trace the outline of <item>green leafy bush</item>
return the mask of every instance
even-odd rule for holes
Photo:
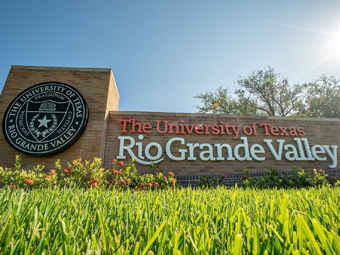
[[[39,165],[31,170],[21,170],[20,156],[16,156],[15,161],[15,171],[10,170],[12,169],[0,167],[0,182],[5,186],[9,186],[11,189],[22,188],[28,189],[43,188],[56,185],[57,183],[57,176],[55,172],[56,171],[52,171],[48,174],[44,173],[43,170],[44,166]]]
[[[314,187],[318,187],[330,185],[334,185],[337,183],[337,179],[332,179],[328,182],[326,178],[328,176],[324,170],[318,170],[314,169],[313,172],[306,172],[300,168],[296,173],[296,167],[292,167],[292,176],[288,176],[286,172],[277,172],[274,168],[270,168],[270,173],[266,170],[266,174],[264,178],[258,179],[253,178],[249,177],[249,169],[246,170],[245,175],[241,178],[241,182],[237,185],[244,188],[248,187],[267,188],[297,188]]]
[[[224,181],[225,175],[222,174],[219,178],[211,178],[210,175],[208,175],[205,177],[199,177],[200,181],[197,184],[198,187],[201,188],[210,188],[219,186],[223,186],[225,185]]]
[[[152,163],[152,174],[147,174],[141,175],[137,170],[134,163],[134,158],[126,165],[121,161],[118,162],[115,158],[112,162],[114,167],[108,172],[108,182],[110,187],[112,188],[124,190],[128,189],[141,190],[153,190],[169,188],[175,189],[174,188],[177,179],[173,178],[174,174],[170,171],[167,176],[163,175],[163,169],[161,169],[159,173],[156,173],[153,162]]]
[[[133,158],[126,165],[122,161],[112,160],[113,166],[111,170],[106,170],[101,167],[101,158],[94,158],[93,162],[89,161],[82,162],[81,158],[76,159],[66,163],[66,168],[62,167],[59,159],[55,164],[55,169],[51,170],[47,173],[43,172],[44,166],[39,165],[31,170],[25,170],[21,169],[20,156],[16,156],[15,163],[15,170],[0,167],[0,181],[4,186],[8,186],[12,188],[20,188],[31,189],[42,188],[52,186],[64,187],[93,188],[105,188],[121,190],[133,189],[136,190],[152,190],[170,188],[174,189],[176,181],[172,172],[168,172],[168,176],[163,175],[163,169],[157,174],[152,163],[152,174],[140,175],[135,166]]]

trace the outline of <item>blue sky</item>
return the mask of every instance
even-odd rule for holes
[[[173,0],[169,1],[87,0],[30,1],[2,0],[0,4],[0,91],[2,89],[11,65],[53,66],[104,68],[112,68],[120,95],[119,111],[196,112],[195,106],[201,102],[192,96],[214,90],[221,86],[228,87],[234,92],[238,75],[245,76],[254,70],[263,69],[269,65],[284,76],[289,78],[292,84],[312,81],[322,74],[340,76],[340,1],[315,1],[311,0],[299,1],[262,1]]]

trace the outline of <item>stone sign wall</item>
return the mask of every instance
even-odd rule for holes
[[[0,98],[0,118],[3,130],[0,134],[0,166],[13,167],[15,155],[22,155],[22,165],[27,169],[42,163],[48,169],[53,169],[55,161],[59,159],[63,165],[72,159],[81,158],[91,160],[95,157],[102,158],[103,166],[109,170],[112,166],[112,160],[116,159],[126,162],[133,157],[136,161],[137,169],[143,173],[150,173],[152,160],[157,169],[163,169],[167,172],[171,171],[180,176],[194,176],[197,180],[197,175],[208,175],[229,174],[233,178],[248,169],[252,172],[261,173],[272,166],[279,171],[290,171],[292,166],[300,167],[306,170],[321,169],[334,171],[339,168],[338,146],[340,142],[339,130],[340,126],[340,119],[295,118],[289,117],[246,117],[222,115],[181,113],[126,112],[118,111],[119,95],[111,69],[12,66]],[[38,157],[20,152],[14,148],[18,145],[24,153],[26,149],[52,148],[63,141],[58,134],[63,132],[73,114],[85,114],[79,103],[82,96],[88,107],[88,120],[84,133],[71,145],[59,153],[48,156],[37,153]],[[25,143],[13,132],[27,133],[31,140],[35,139],[37,144]],[[75,115],[74,124],[66,134],[71,136],[78,122]],[[71,105],[74,111],[64,110]],[[12,146],[8,141],[12,134]],[[44,143],[39,148],[39,142]],[[49,139],[54,136],[57,140]],[[6,110],[8,116],[4,117]],[[15,115],[20,120],[15,120]],[[53,96],[49,91],[53,90]],[[7,141],[3,135],[7,135]]]

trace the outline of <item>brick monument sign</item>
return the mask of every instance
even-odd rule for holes
[[[47,67],[12,66],[0,98],[0,116],[3,132],[0,133],[0,166],[13,167],[15,155],[21,155],[23,168],[29,168],[41,163],[48,169],[52,169],[56,160],[60,159],[62,165],[73,159],[80,158],[91,160],[95,157],[100,157],[105,168],[111,168],[113,159],[127,161],[133,157],[140,172],[147,173],[151,170],[150,163],[154,162],[156,167],[173,172],[188,183],[199,175],[209,175],[228,174],[229,179],[235,179],[248,168],[253,175],[259,175],[272,166],[279,171],[289,171],[293,165],[306,170],[323,169],[332,175],[338,175],[338,146],[340,142],[339,130],[340,126],[340,119],[327,119],[259,116],[253,117],[205,114],[145,112],[128,112],[118,111],[119,95],[111,69]]]

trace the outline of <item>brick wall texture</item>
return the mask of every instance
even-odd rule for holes
[[[340,141],[339,127],[340,123],[339,119],[324,119],[277,117],[246,117],[222,115],[202,114],[172,113],[144,112],[128,112],[118,111],[119,95],[111,69],[70,68],[46,67],[12,66],[0,98],[0,117],[1,123],[6,108],[16,95],[25,89],[39,83],[52,81],[66,83],[76,88],[84,96],[89,108],[89,121],[85,132],[77,142],[65,151],[51,157],[34,157],[19,153],[7,144],[1,131],[0,136],[0,166],[13,167],[15,155],[21,155],[23,168],[30,168],[39,164],[45,165],[47,169],[52,169],[55,161],[60,158],[62,165],[73,159],[80,158],[88,160],[98,157],[102,158],[103,166],[109,170],[112,166],[112,159],[118,158],[120,143],[118,137],[123,136],[131,137],[141,145],[131,148],[135,155],[145,157],[145,147],[152,142],[157,142],[161,147],[164,160],[156,165],[156,169],[164,169],[165,173],[172,171],[183,182],[189,183],[196,180],[201,175],[211,175],[228,174],[229,180],[237,180],[246,169],[250,169],[251,176],[258,177],[262,176],[265,169],[272,167],[279,171],[290,171],[292,166],[299,167],[306,170],[319,169],[327,170],[332,163],[331,159],[326,155],[327,161],[289,161],[284,158],[285,149],[283,152],[281,161],[276,161],[263,139],[272,139],[273,149],[278,150],[277,139],[284,139],[286,144],[297,145],[293,138],[307,138],[310,146],[315,145],[339,145]],[[240,138],[247,137],[248,145],[259,144],[264,148],[265,153],[257,155],[266,157],[266,161],[247,160],[249,161],[227,160],[204,161],[199,158],[200,153],[206,149],[195,148],[193,155],[197,160],[174,161],[168,157],[165,149],[169,140],[176,137],[185,138],[184,146],[178,142],[173,143],[171,149],[174,156],[180,156],[179,149],[188,149],[187,144],[212,144],[213,154],[217,158],[217,152],[214,144],[228,144],[233,148],[244,141]],[[197,134],[194,130],[191,134],[186,132],[177,134],[167,132],[163,134],[157,133],[157,121],[160,121],[160,127],[163,131],[165,126],[163,121],[168,121],[168,124],[198,125],[219,125],[240,126],[239,136],[233,140],[234,135],[220,134],[212,135],[212,128],[208,128],[209,134]],[[280,136],[281,131],[274,129],[273,134],[266,135],[264,127],[259,127],[260,123],[272,124],[270,126],[303,128],[305,136]],[[126,128],[127,132],[123,132],[123,123],[119,123],[119,119],[131,121],[133,119],[142,125],[149,123],[151,128],[146,128],[147,133],[139,130],[139,125],[134,126],[137,132],[132,132],[132,123],[127,123]],[[257,121],[257,135],[246,135],[243,131],[244,126],[250,126]],[[143,173],[149,173],[152,168],[148,165],[136,164],[138,170]],[[150,150],[150,155],[155,156],[158,152],[154,145]],[[332,175],[339,176],[338,170],[330,170]],[[131,157],[125,152],[126,159],[121,161],[127,162]],[[222,157],[228,157],[224,148]],[[245,153],[240,149],[240,157]],[[190,155],[186,152],[185,159]],[[143,149],[138,154],[138,148]],[[337,154],[337,160],[339,163],[339,155]],[[125,145],[130,143],[126,140]],[[145,158],[144,161],[151,161]],[[143,134],[143,139],[139,136]]]
[[[335,119],[294,118],[288,117],[243,117],[223,115],[201,114],[173,113],[133,112],[125,112],[118,111],[114,112],[110,112],[107,137],[107,143],[105,155],[105,167],[109,168],[111,164],[111,159],[116,158],[119,153],[120,141],[116,138],[119,136],[132,136],[136,142],[142,142],[142,147],[144,151],[147,144],[153,142],[159,143],[163,149],[163,154],[164,160],[156,165],[157,169],[163,168],[165,172],[171,171],[177,175],[208,175],[224,173],[243,173],[246,169],[250,169],[250,172],[263,172],[271,167],[279,171],[291,171],[292,165],[306,170],[319,169],[327,169],[332,162],[328,157],[326,161],[287,161],[284,156],[285,151],[283,151],[281,161],[275,160],[267,145],[263,140],[266,139],[272,139],[272,143],[275,150],[278,149],[277,139],[284,139],[286,144],[297,145],[293,138],[307,138],[310,146],[317,144],[320,145],[339,145],[340,139],[340,135],[338,131],[340,127],[340,121]],[[194,151],[197,160],[193,161],[186,160],[182,161],[175,161],[166,156],[165,152],[166,144],[170,139],[176,137],[181,137],[185,139],[185,143],[197,143],[201,144],[205,143],[213,145],[217,143],[223,144],[227,143],[233,148],[238,144],[242,143],[241,137],[247,137],[249,147],[254,144],[261,144],[265,151],[265,154],[259,154],[259,156],[265,156],[266,160],[262,161],[251,160],[251,161],[224,160],[208,161],[203,161],[199,159],[199,155],[204,149],[195,148]],[[156,129],[156,120],[163,122],[164,120],[174,124],[181,124],[181,120],[185,124],[219,125],[221,121],[225,124],[238,126],[242,126],[238,138],[233,139],[234,135],[214,135],[196,134],[195,132],[182,134],[159,134]],[[253,122],[272,124],[270,126],[304,128],[305,136],[277,136],[270,134],[265,136],[265,128],[256,127],[258,135],[245,135],[242,130],[244,126],[252,126]],[[151,133],[147,134],[143,133],[133,133],[131,124],[127,124],[127,132],[122,132],[123,128],[123,124],[118,121],[122,119],[130,120],[134,118],[136,122],[143,124],[148,123],[152,125]],[[181,145],[179,141],[172,144],[172,151],[175,156],[180,156],[179,149],[187,149],[187,145]],[[143,172],[150,172],[150,166],[138,165],[139,170]],[[157,148],[151,147],[150,154],[153,156],[157,154]],[[137,145],[133,149],[134,154],[138,156]],[[144,136],[143,140],[137,139],[140,134]],[[216,148],[212,146],[214,150],[214,156],[217,157]],[[339,154],[337,154],[337,160],[339,163]],[[160,129],[164,131],[164,124]],[[243,156],[243,149],[239,156]],[[126,162],[128,158],[128,153],[124,152],[127,157]],[[126,146],[131,142],[126,141]],[[224,152],[225,159],[228,155]],[[136,126],[135,131],[139,130]],[[281,132],[273,132],[276,134]]]
[[[28,168],[41,164],[45,165],[47,169],[52,169],[56,160],[60,159],[62,164],[77,158],[92,159],[96,157],[104,158],[109,111],[118,111],[119,95],[112,73],[111,69],[107,69],[48,67],[12,66],[6,81],[4,88],[0,97],[0,112],[1,128],[4,113],[12,100],[21,92],[27,88],[39,83],[52,81],[66,83],[76,88],[84,96],[89,108],[89,120],[85,131],[79,140],[73,145],[66,150],[56,155],[48,157],[33,157],[20,153],[7,144],[2,132],[0,132],[0,166],[13,168],[15,155],[22,155],[22,166]]]

